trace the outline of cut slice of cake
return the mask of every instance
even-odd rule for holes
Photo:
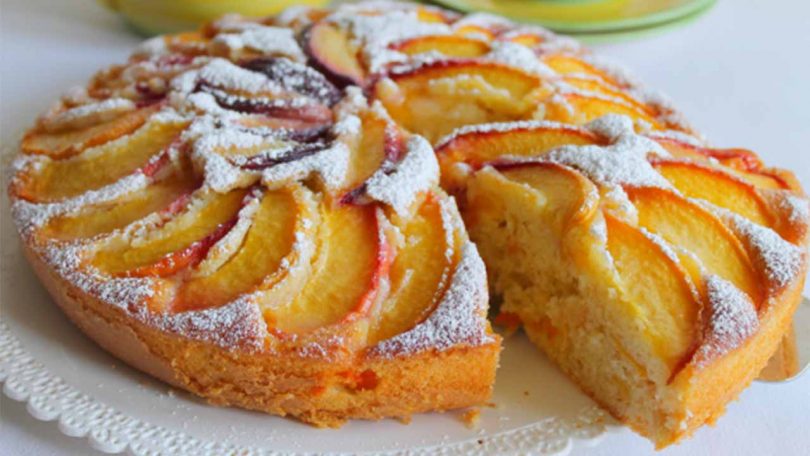
[[[464,203],[462,211],[465,222],[486,263],[492,291],[502,297],[501,319],[519,321],[532,341],[593,398],[621,420],[662,447],[690,434],[695,428],[720,416],[727,404],[758,375],[780,343],[801,295],[806,268],[807,201],[792,189],[769,189],[744,181],[730,168],[707,156],[686,159],[668,151],[654,139],[637,133],[629,117],[608,116],[581,127],[545,122],[493,124],[469,128],[443,141],[437,148],[443,170]],[[532,137],[533,150],[520,139]]]

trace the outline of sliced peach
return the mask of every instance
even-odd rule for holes
[[[298,199],[297,194],[308,190],[282,189],[268,192],[262,197],[249,229],[237,251],[220,267],[209,274],[194,278],[183,284],[178,291],[174,306],[174,311],[181,311],[217,307],[230,302],[239,295],[257,290],[270,288],[281,279],[282,260],[294,265],[296,231],[301,229],[301,235],[306,236],[307,231],[314,230],[312,215],[307,207]]]
[[[511,180],[528,186],[541,192],[545,198],[544,210],[549,216],[546,222],[550,222],[561,229],[572,223],[580,223],[591,218],[597,209],[599,200],[597,188],[591,181],[577,171],[566,166],[553,163],[536,162],[534,163],[520,163],[497,166],[502,175]]]
[[[305,96],[328,106],[332,106],[342,98],[342,93],[320,73],[308,66],[290,60],[286,58],[273,57],[253,58],[242,64],[243,68],[263,74],[269,79],[279,84],[285,89]]]
[[[485,27],[479,25],[471,24],[465,24],[454,28],[454,34],[465,36],[467,35],[482,36],[489,40],[495,39],[495,33],[491,30]]]
[[[509,41],[529,47],[535,46],[543,42],[544,40],[541,36],[535,33],[530,33],[526,33],[510,34]]]
[[[335,205],[324,203],[321,211],[322,223],[319,229],[318,248],[310,279],[293,301],[265,311],[265,316],[271,326],[285,333],[302,333],[367,315],[378,296],[382,281],[387,276],[390,263],[390,254],[387,241],[381,233],[378,217],[382,217],[373,206]]]
[[[654,117],[640,108],[621,99],[599,96],[588,95],[577,93],[569,93],[564,95],[564,102],[553,101],[546,104],[546,115],[544,119],[581,125],[608,114],[616,114],[625,115],[636,121],[644,121],[654,129],[660,129],[664,126]]]
[[[686,162],[666,160],[661,160],[653,163],[654,168],[687,197],[704,199],[716,205],[737,213],[761,225],[773,227],[774,218],[767,204],[759,194],[754,186],[742,181],[719,169],[701,165],[695,162]]]
[[[173,142],[185,127],[185,123],[153,122],[145,125],[131,135],[120,140],[87,150],[69,159],[51,161],[26,175],[15,184],[14,192],[21,197],[33,201],[56,201],[74,196],[109,185],[145,166],[153,158]]]
[[[659,235],[672,244],[682,247],[696,255],[709,271],[729,281],[747,294],[758,306],[762,298],[762,293],[757,274],[743,245],[740,241],[722,221],[702,207],[669,190],[651,187],[626,188],[628,196],[638,212],[638,224]]]
[[[67,158],[77,154],[86,149],[104,144],[120,137],[130,134],[142,126],[152,114],[158,110],[156,106],[139,109],[125,113],[115,118],[102,123],[75,130],[51,132],[36,130],[26,134],[22,141],[21,146],[23,153],[45,155],[57,159]]]
[[[470,58],[479,57],[489,52],[489,45],[483,41],[459,35],[432,35],[413,38],[392,45],[393,49],[409,55],[413,55],[430,52],[436,52],[447,57],[462,58]]]
[[[486,163],[495,162],[504,157],[514,156],[525,157],[538,157],[558,147],[565,145],[586,145],[599,143],[599,138],[588,130],[561,124],[556,125],[548,123],[533,125],[518,125],[512,128],[484,128],[462,133],[437,146],[436,153],[442,169],[442,185],[446,188],[456,188],[461,184],[453,171],[454,164],[461,162],[477,169]]]
[[[54,218],[45,228],[45,235],[52,238],[63,240],[69,240],[83,238],[90,238],[101,234],[105,234],[126,226],[151,214],[173,206],[173,202],[186,201],[191,192],[200,185],[199,179],[189,172],[177,171],[170,175],[150,185],[141,191],[133,192],[116,201],[91,206],[75,214],[71,214]]]
[[[618,87],[623,86],[603,71],[588,63],[581,59],[574,56],[563,54],[548,54],[541,57],[543,62],[557,72],[564,75],[582,74],[596,76],[614,86]]]
[[[423,135],[432,142],[460,126],[500,121],[527,119],[531,117],[536,108],[536,100],[541,89],[540,80],[533,75],[514,68],[496,63],[464,60],[434,62],[403,73],[392,74],[376,83],[373,92],[383,103],[393,118],[410,131]]]
[[[296,98],[289,97],[285,98],[253,96],[245,97],[218,90],[207,90],[204,85],[202,90],[211,92],[219,107],[245,114],[265,116],[276,119],[290,119],[302,121],[309,123],[326,123],[332,120],[332,112],[327,105],[314,101],[307,103],[298,103]]]
[[[365,182],[379,169],[386,164],[394,163],[400,158],[405,146],[403,135],[395,125],[386,119],[378,116],[371,111],[362,116],[363,127],[361,133],[350,146],[350,165],[347,178],[347,188],[350,189],[341,200],[342,203],[353,203],[360,202],[365,190]]]
[[[343,86],[351,84],[361,85],[365,78],[366,72],[359,59],[359,50],[352,44],[346,31],[329,22],[321,21],[310,28],[305,37],[305,49],[312,60],[315,67],[326,73],[334,83]]]
[[[112,275],[123,276],[169,276],[186,267],[192,266],[202,260],[210,247],[234,225],[237,213],[244,203],[247,190],[237,190],[224,194],[208,191],[203,195],[192,199],[186,211],[135,241],[123,240],[115,240],[97,252],[92,261],[97,268]]]
[[[391,292],[388,298],[383,302],[380,316],[369,335],[369,345],[384,340],[406,331],[427,317],[441,297],[455,261],[453,233],[447,233],[448,223],[444,220],[446,216],[437,197],[433,196],[427,198],[418,211],[401,229],[406,244],[397,250],[397,254],[391,266],[390,279]]]
[[[347,180],[351,189],[361,184],[377,170],[386,158],[385,144],[386,140],[386,131],[389,122],[382,118],[368,113],[362,117],[362,130],[355,144],[350,145],[351,154],[349,172]]]
[[[417,10],[417,17],[420,22],[435,23],[447,23],[450,19],[446,13],[448,12],[433,8],[419,7]]]
[[[207,43],[210,41],[204,36],[202,32],[195,31],[193,32],[185,32],[164,36],[164,40],[167,50],[172,53],[182,54],[194,56],[203,55],[207,53]]]
[[[605,213],[608,239],[607,246],[622,284],[623,303],[634,318],[653,351],[668,367],[670,378],[683,367],[695,348],[699,332],[698,323],[700,304],[693,292],[689,276],[676,260],[670,257],[663,248],[638,229],[610,215]]]
[[[675,157],[692,159],[701,161],[712,159],[727,167],[727,171],[758,188],[765,189],[787,189],[801,192],[801,187],[792,174],[785,171],[769,168],[765,168],[760,158],[753,152],[747,149],[735,148],[719,149],[703,147],[690,144],[670,138],[656,137],[653,134],[653,138]]]
[[[645,113],[651,116],[655,116],[655,111],[626,92],[599,80],[600,79],[585,78],[574,76],[567,76],[563,80],[575,88],[604,95],[608,97],[618,99],[640,111]]]
[[[760,159],[754,152],[744,149],[737,148],[731,149],[716,149],[703,147],[690,144],[670,138],[654,138],[657,142],[669,152],[676,157],[689,158],[704,160],[708,158],[714,158],[722,164],[729,167],[742,171],[755,171],[760,169],[764,166]]]

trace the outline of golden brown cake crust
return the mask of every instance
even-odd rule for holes
[[[279,415],[290,415],[319,426],[335,427],[350,419],[408,418],[415,413],[438,410],[449,410],[486,402],[490,397],[500,350],[499,340],[475,347],[461,347],[440,353],[428,352],[415,356],[387,358],[361,355],[349,364],[336,365],[328,361],[319,363],[282,353],[273,355],[237,348],[228,349],[209,343],[165,332],[131,317],[120,309],[98,301],[57,276],[26,245],[25,254],[37,275],[66,315],[89,337],[110,353],[132,366],[166,382],[204,397],[213,404],[237,406]],[[372,380],[364,380],[363,372],[374,372]]]
[[[144,43],[126,63],[97,73],[88,86],[68,93],[24,136],[9,192],[27,258],[57,303],[82,331],[122,361],[212,402],[294,417],[319,426],[337,426],[348,419],[377,419],[484,404],[491,398],[501,341],[488,325],[488,281],[503,300],[502,317],[522,323],[530,338],[599,404],[662,448],[716,419],[760,371],[786,335],[807,273],[808,201],[791,172],[767,167],[751,150],[711,148],[669,103],[567,38],[488,15],[462,15],[422,5],[370,2],[324,10],[293,9],[277,17],[254,19],[228,16],[189,33],[155,38]]]

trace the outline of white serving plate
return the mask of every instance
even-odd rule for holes
[[[297,453],[484,454],[567,454],[574,444],[595,444],[615,424],[578,389],[520,334],[506,339],[492,405],[482,409],[479,424],[474,430],[464,426],[460,412],[415,415],[408,426],[395,420],[350,422],[340,429],[316,429],[293,420],[232,408],[216,407],[136,371],[104,352],[72,325],[52,301],[23,258],[9,215],[7,197],[2,196],[2,259],[0,291],[0,376],[5,394],[15,400],[26,401],[29,412],[37,419],[58,421],[59,429],[67,435],[87,438],[93,447],[109,453],[204,455],[234,454],[245,455],[269,455]]]

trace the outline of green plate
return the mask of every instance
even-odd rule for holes
[[[653,25],[649,27],[633,28],[613,32],[597,33],[569,33],[568,35],[587,45],[616,43],[660,35],[672,30],[683,27],[693,22],[710,10],[713,5],[713,2],[705,7],[687,16],[676,19],[672,21]]]
[[[599,34],[648,29],[692,17],[707,10],[717,0],[434,0],[432,2],[466,12],[486,12],[505,16],[517,21],[535,23],[559,32],[577,34]]]

